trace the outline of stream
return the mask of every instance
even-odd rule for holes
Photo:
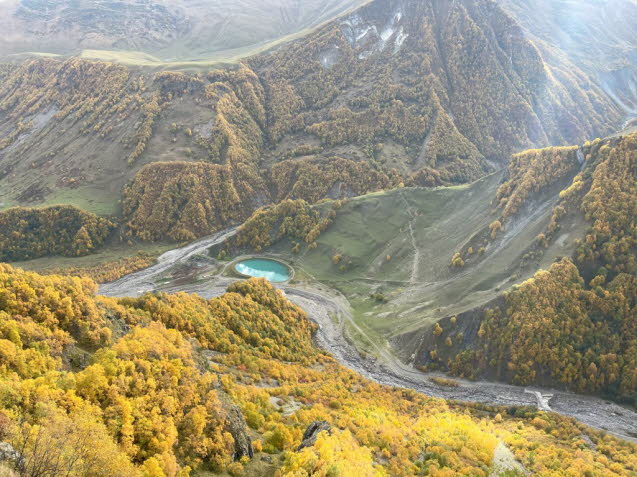
[[[382,384],[413,389],[430,396],[466,402],[472,402],[508,406],[534,406],[541,410],[554,412],[574,418],[587,425],[607,432],[624,439],[637,442],[637,411],[597,397],[577,394],[569,392],[535,387],[523,387],[494,382],[453,379],[458,383],[457,387],[438,385],[430,379],[435,376],[445,376],[439,373],[424,373],[404,363],[394,356],[388,348],[369,338],[367,333],[353,319],[347,298],[321,284],[311,286],[283,284],[277,287],[285,293],[288,299],[305,310],[309,317],[319,325],[316,340],[317,345],[331,354],[343,365],[370,379]],[[149,292],[180,292],[195,293],[207,299],[223,294],[235,278],[224,276],[225,267],[220,268],[217,262],[209,257],[207,251],[212,246],[222,242],[234,234],[236,229],[228,229],[180,248],[166,252],[159,257],[156,264],[146,269],[123,277],[117,281],[99,286],[99,294],[115,297],[134,297]],[[353,330],[362,336],[375,350],[376,358],[363,358],[347,338],[346,330]]]

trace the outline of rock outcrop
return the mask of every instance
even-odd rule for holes
[[[0,442],[0,462],[8,462],[12,463],[16,465],[23,463],[24,459],[20,453],[10,444],[6,442]]]
[[[297,449],[299,451],[307,447],[312,447],[315,443],[320,432],[325,431],[331,434],[332,428],[328,422],[324,421],[314,421],[309,425],[304,433],[301,443]]]
[[[226,413],[225,428],[232,436],[235,443],[234,448],[233,460],[238,460],[244,457],[254,458],[254,453],[252,445],[252,440],[247,431],[247,425],[239,407],[232,403],[231,399],[225,394],[220,392],[220,396]]]

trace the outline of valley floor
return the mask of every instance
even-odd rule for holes
[[[279,287],[290,300],[305,310],[310,318],[319,324],[320,328],[316,338],[319,345],[334,355],[341,363],[366,377],[383,384],[414,389],[431,396],[460,401],[485,403],[508,406],[536,406],[542,410],[549,410],[576,419],[589,426],[607,431],[626,440],[637,442],[637,412],[599,398],[560,391],[537,388],[528,388],[492,382],[453,380],[458,385],[449,386],[438,384],[431,380],[439,375],[424,373],[402,362],[390,352],[388,348],[370,337],[353,319],[347,299],[322,283],[284,284]],[[150,291],[197,293],[206,299],[223,294],[228,286],[236,279],[226,273],[229,264],[221,264],[207,256],[207,251],[210,247],[227,239],[235,231],[226,230],[182,248],[167,252],[160,257],[156,265],[100,287],[100,294],[116,297],[137,296]],[[374,358],[361,355],[350,340],[351,335],[357,335],[355,342],[365,341],[375,348]]]

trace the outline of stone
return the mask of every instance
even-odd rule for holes
[[[12,445],[6,442],[0,442],[0,462],[10,461],[18,465],[20,465],[24,460],[21,454],[17,451],[15,449]]]
[[[297,449],[299,451],[307,447],[312,447],[315,443],[320,432],[325,431],[331,435],[332,426],[328,422],[324,421],[313,421],[307,428],[304,433],[301,443]]]
[[[251,437],[248,435],[246,422],[238,406],[228,403],[228,400],[221,400],[226,401],[224,406],[226,413],[226,428],[233,438],[235,443],[235,446],[233,458],[235,461],[239,460],[243,457],[249,457],[251,460],[254,456]]]

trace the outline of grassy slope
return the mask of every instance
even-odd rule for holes
[[[40,128],[27,132],[23,141],[18,141],[0,153],[0,167],[12,167],[11,175],[0,178],[0,210],[16,205],[31,205],[28,201],[19,201],[15,198],[31,185],[46,189],[45,202],[35,202],[39,206],[62,204],[70,204],[99,215],[118,215],[120,211],[119,201],[123,187],[145,163],[162,160],[167,161],[202,160],[206,157],[204,152],[197,148],[195,138],[186,136],[182,130],[204,128],[214,119],[214,112],[204,105],[197,104],[189,97],[175,99],[161,117],[147,146],[146,152],[133,167],[127,166],[126,159],[132,148],[123,143],[135,137],[135,128],[141,119],[138,112],[119,122],[112,134],[103,139],[98,134],[81,134],[82,122],[66,119],[60,122],[49,118]],[[74,188],[59,186],[60,180],[77,170],[82,177],[79,187]],[[0,135],[11,131],[11,122],[6,120],[4,130],[0,129]],[[174,133],[169,130],[172,123],[180,124],[180,130]],[[6,117],[0,113],[0,123]],[[45,165],[42,158],[51,159]]]
[[[45,257],[32,260],[9,263],[15,267],[30,271],[43,272],[65,268],[78,267],[83,268],[96,266],[115,261],[122,258],[132,257],[140,253],[144,253],[154,256],[158,256],[167,251],[175,248],[175,244],[159,243],[152,244],[135,244],[131,246],[124,244],[115,244],[107,245],[96,253],[81,257],[63,257],[59,256]]]
[[[336,289],[349,299],[355,320],[371,334],[382,340],[430,325],[442,318],[482,305],[516,282],[531,276],[538,268],[547,266],[558,256],[571,254],[573,241],[580,236],[585,226],[579,219],[564,225],[561,238],[547,250],[542,261],[519,271],[519,260],[548,222],[551,207],[543,207],[554,199],[549,198],[534,204],[532,210],[541,212],[526,214],[516,223],[512,223],[504,234],[487,249],[482,260],[474,259],[463,270],[454,270],[449,266],[452,254],[461,248],[475,232],[489,225],[496,217],[490,202],[501,179],[500,174],[494,174],[468,186],[431,189],[404,189],[368,195],[353,199],[340,210],[333,224],[319,237],[317,250],[306,250],[297,256],[291,255],[289,242],[276,245],[267,252],[283,255],[300,271],[298,278],[316,279]],[[343,273],[330,259],[337,252],[352,260],[351,266]],[[388,299],[388,303],[379,303],[369,297],[374,292],[382,292]],[[413,230],[413,244],[410,232],[410,223]]]
[[[161,37],[169,32],[156,31],[156,42],[149,43],[143,31],[128,30],[128,35],[116,41],[118,48],[108,49],[107,42],[92,39],[92,30],[99,31],[105,25],[91,24],[90,19],[73,31],[66,31],[67,38],[58,39],[55,35],[47,41],[30,36],[21,29],[18,20],[8,26],[17,30],[14,36],[5,40],[6,44],[3,50],[13,54],[30,55],[76,54],[79,49],[79,57],[123,63],[127,65],[166,69],[196,70],[235,63],[243,58],[257,54],[308,34],[313,29],[368,2],[370,0],[330,0],[325,2],[276,0],[264,1],[247,0],[228,2],[202,2],[185,0],[176,2],[168,2],[170,6],[183,9],[190,23],[188,30],[180,32],[179,38]],[[70,5],[54,20],[62,23],[61,32],[68,26],[64,21],[64,15],[73,14],[81,15],[83,9]],[[118,20],[113,18],[113,32],[109,31],[106,36],[113,35],[112,40],[117,40]],[[12,12],[8,7],[4,16],[0,11],[0,26]],[[99,1],[94,6],[88,5],[83,8],[102,9]],[[22,43],[16,40],[20,36],[24,36]]]

